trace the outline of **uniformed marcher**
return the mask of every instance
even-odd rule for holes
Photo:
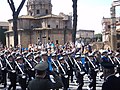
[[[104,81],[105,79],[106,81],[106,77],[110,75],[110,71],[109,66],[111,66],[112,62],[110,60],[108,56],[108,51],[104,50],[102,53],[102,55],[101,60],[102,60],[101,64],[103,68]]]
[[[6,69],[7,65],[5,60],[4,53],[2,53],[0,57],[1,57],[1,66],[2,64],[1,69],[1,75],[2,75],[1,79],[1,83],[3,83],[5,89],[7,85],[7,70]]]
[[[87,58],[89,63],[89,67],[90,71],[89,69],[90,78],[91,82],[90,81],[89,88],[92,90],[96,90],[96,83],[97,69],[96,62],[94,58],[94,54],[92,53],[90,53]]]
[[[44,61],[45,62],[42,62],[38,64],[35,66],[36,73],[35,77],[36,75],[36,78],[29,82],[28,89],[29,90],[44,90],[57,89],[62,87],[62,82],[60,78],[56,73],[52,72],[49,73],[52,74],[54,76],[54,80],[55,82],[50,81],[47,77],[47,79],[45,78],[46,74],[46,71],[48,67],[48,63]]]
[[[74,63],[75,61],[74,67],[75,73],[77,80],[78,86],[77,90],[82,90],[82,88],[84,84],[83,79],[84,74],[85,76],[85,71],[84,73],[83,69],[80,59],[80,55],[75,55]]]
[[[9,78],[11,83],[10,84],[8,88],[8,90],[11,90],[13,87],[13,90],[16,90],[16,79],[17,77],[15,69],[15,65],[14,58],[13,59],[12,55],[8,55],[7,59],[6,60],[7,64],[8,78]],[[8,58],[8,63],[7,61]]]
[[[20,85],[22,90],[26,90],[27,86],[27,81],[26,83],[27,79],[26,70],[24,62],[24,59],[20,56],[19,55],[16,59],[16,62],[15,60],[17,68],[16,69],[18,80],[18,81]]]
[[[63,90],[67,90],[69,87],[69,81],[68,72],[67,65],[66,65],[63,57],[62,56],[60,57],[58,62],[60,62],[59,65],[59,73],[60,73],[63,84]]]

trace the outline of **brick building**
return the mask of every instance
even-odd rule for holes
[[[18,43],[22,45],[22,47],[26,47],[30,44],[36,44],[38,40],[38,39],[43,43],[45,44],[46,43],[50,40],[54,42],[55,43],[58,39],[58,41],[60,44],[64,44],[64,43],[72,40],[72,16],[70,15],[66,15],[63,13],[58,14],[60,15],[56,15],[52,14],[52,7],[51,0],[28,0],[27,5],[27,15],[25,15],[19,16],[17,23],[18,25]],[[7,21],[9,21],[9,29],[10,30],[6,31],[6,44],[7,46],[14,45],[13,31],[12,28],[13,24],[13,20],[11,19]]]

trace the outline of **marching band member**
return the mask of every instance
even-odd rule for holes
[[[69,82],[68,71],[67,66],[65,62],[63,57],[62,56],[60,57],[58,62],[60,62],[59,67],[59,73],[60,73],[63,84],[63,90],[68,90],[69,86]]]
[[[82,88],[84,84],[83,79],[83,75],[84,77],[85,73],[82,68],[82,65],[80,59],[80,55],[75,55],[75,58],[73,58],[74,60],[74,67],[75,73],[77,80],[78,86],[77,90],[82,90]]]
[[[26,90],[27,86],[27,81],[26,68],[24,62],[25,62],[23,58],[21,57],[23,56],[19,56],[17,57],[15,62],[17,67],[16,68],[16,72],[18,77],[18,81],[20,85],[22,90]]]
[[[17,77],[15,69],[15,64],[14,59],[12,55],[8,55],[7,59],[6,60],[7,65],[8,77],[9,78],[11,83],[10,84],[8,88],[8,90],[11,90],[12,87],[14,89],[12,90],[16,90],[16,81]]]
[[[89,72],[91,81],[89,85],[89,88],[93,90],[96,90],[96,81],[97,71],[96,67],[97,68],[95,59],[94,58],[94,54],[92,53],[90,53],[87,58],[89,63],[89,70],[90,68]]]
[[[26,74],[27,73],[29,77],[29,80],[28,81],[32,80],[35,76],[35,71],[34,70],[35,62],[34,64],[32,53],[28,53],[26,56],[26,58],[24,57],[26,69],[27,70]]]
[[[112,63],[113,64],[110,60],[109,56],[108,58],[108,53],[105,49],[102,53],[102,55],[101,60],[102,60],[101,64],[103,68],[104,81],[105,79],[106,81],[106,78],[110,73],[109,65],[110,67]]]

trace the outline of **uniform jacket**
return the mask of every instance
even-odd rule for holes
[[[54,79],[55,77],[55,81],[56,83],[51,82],[49,79],[45,79],[43,78],[37,77],[33,80],[29,82],[28,89],[29,90],[44,90],[57,89],[62,87],[62,82],[60,78],[61,77],[55,76]]]

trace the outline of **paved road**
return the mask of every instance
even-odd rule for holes
[[[96,80],[97,84],[96,85],[96,90],[101,90],[101,87],[104,81],[102,78],[100,81],[99,76],[101,73],[97,75]],[[86,74],[84,77],[84,83],[83,90],[88,90],[87,87],[88,86],[90,82]],[[70,81],[70,88],[68,89],[72,90],[76,90],[78,86],[76,82],[75,76],[74,78],[74,83],[71,83]],[[0,84],[0,90],[6,90],[8,89],[4,89],[2,84]],[[18,84],[17,89],[17,90],[21,90],[20,86]],[[9,80],[7,83],[7,88],[10,83]],[[60,90],[62,90],[61,88]]]

